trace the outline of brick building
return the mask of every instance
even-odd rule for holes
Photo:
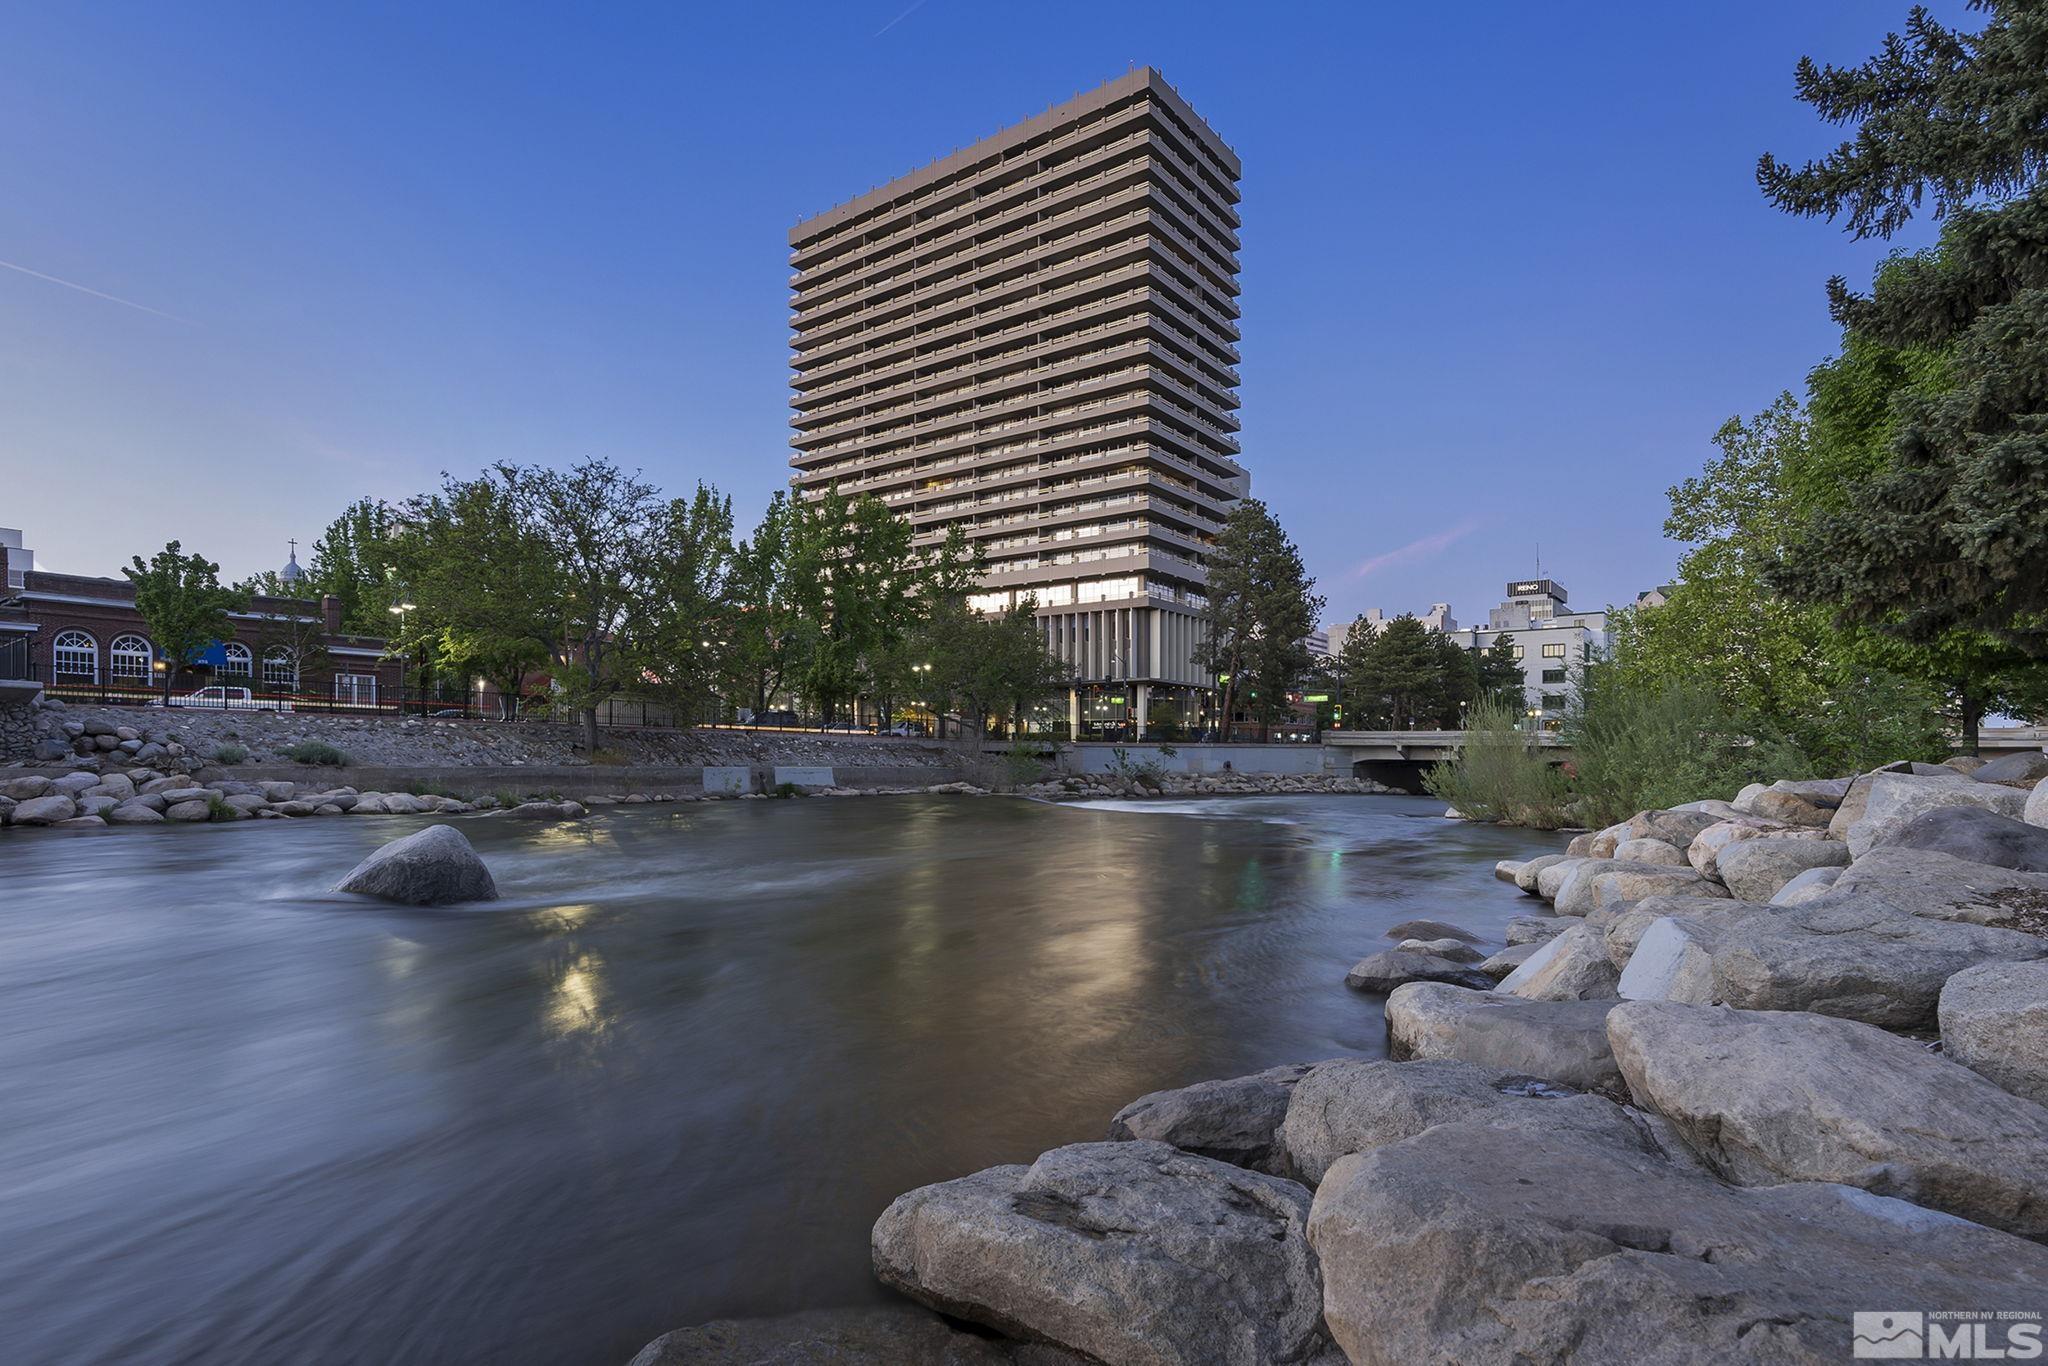
[[[0,652],[54,696],[98,697],[163,691],[162,655],[134,604],[135,592],[129,581],[35,570],[18,531],[0,528],[0,544],[7,558],[7,578],[0,595]],[[215,683],[248,687],[256,692],[333,700],[364,707],[400,693],[403,663],[387,659],[384,639],[343,634],[340,602],[331,596],[320,599],[259,596],[234,615],[232,637],[215,642],[182,672],[178,686],[188,690]],[[301,577],[294,556],[282,575],[289,583]]]

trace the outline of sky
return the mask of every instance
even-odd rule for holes
[[[1730,1],[1710,6],[996,3],[949,0],[637,5],[37,5],[0,2],[0,525],[22,526],[42,568],[101,575],[175,537],[238,576],[279,565],[355,497],[399,499],[497,460],[557,464],[604,456],[680,493],[702,479],[731,494],[744,525],[788,477],[788,227],[1137,65],[1156,65],[1243,159],[1243,459],[1329,599],[1328,620],[1447,602],[1469,624],[1538,564],[1584,608],[1625,601],[1669,577],[1679,548],[1661,537],[1666,488],[1700,468],[1723,419],[1762,408],[1835,348],[1823,287],[1834,273],[1861,282],[1887,250],[1929,240],[1919,224],[1888,246],[1771,209],[1753,183],[1759,153],[1807,158],[1839,140],[1792,92],[1797,58],[1860,62],[1904,16],[1905,0]]]

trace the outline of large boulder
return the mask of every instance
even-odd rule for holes
[[[2048,960],[2024,963],[1990,963],[1971,968],[1950,977],[1941,989],[1938,1012],[1944,1054],[2015,1095],[2048,1106]]]
[[[1152,1140],[1166,1143],[1187,1152],[1278,1175],[1288,1175],[1278,1164],[1276,1135],[1287,1112],[1291,1093],[1313,1065],[1299,1064],[1278,1067],[1247,1076],[1212,1081],[1151,1093],[1124,1106],[1112,1119],[1107,1136],[1114,1141]]]
[[[1592,858],[1613,858],[1615,850],[1621,842],[1630,837],[1627,822],[1621,822],[1603,829],[1595,833],[1590,842],[1588,852]]]
[[[1720,851],[1716,865],[1721,880],[1735,899],[1751,902],[1767,902],[1791,879],[1812,868],[1845,867],[1851,862],[1848,847],[1841,842],[1823,839],[1755,839],[1733,842]]]
[[[1824,829],[1830,824],[1840,800],[1824,804],[1803,794],[1772,788],[1756,795],[1745,809],[1751,814],[1787,824]]]
[[[874,1269],[881,1282],[949,1315],[1074,1349],[1110,1366],[1335,1362],[1322,1322],[1322,1285],[1304,1233],[1311,1193],[1299,1184],[1147,1141],[1076,1144],[1046,1152],[1029,1166],[1004,1166],[909,1192],[890,1205],[873,1228]]]
[[[1582,922],[1546,942],[1499,983],[1499,990],[1528,1000],[1555,1001],[1614,999],[1619,974],[1607,955],[1603,933]]]
[[[1318,1064],[1294,1089],[1279,1136],[1288,1174],[1315,1186],[1339,1158],[1407,1139],[1439,1124],[1468,1120],[1514,1128],[1566,1128],[1598,1133],[1617,1143],[1653,1149],[1653,1138],[1641,1122],[1613,1101],[1524,1075],[1453,1060],[1406,1061],[1348,1059]]]
[[[1865,816],[1874,774],[1863,774],[1854,779],[1834,815],[1826,832],[1830,838],[1846,840],[1848,830]]]
[[[1615,856],[1618,860],[1640,864],[1680,867],[1689,866],[1686,854],[1682,848],[1652,837],[1635,837],[1621,842],[1616,848]]]
[[[1834,882],[1836,894],[1852,892],[1882,900],[1907,913],[1929,918],[2038,929],[2048,926],[2048,873],[2032,873],[1967,860],[1939,851],[1885,845],[1857,858]]]
[[[2048,1109],[2006,1093],[1976,1073],[1880,1028],[1805,1012],[1733,1010],[1645,1001],[1619,1004],[1607,1017],[1610,1042],[1634,1100],[1668,1119],[1691,1147],[1723,1177],[1748,1186],[1800,1181],[1834,1181],[1907,1200],[2037,1240],[2048,1239]]]
[[[1724,890],[1690,868],[1604,859],[1589,859],[1577,866],[1561,886],[1553,904],[1557,914],[1582,917],[1603,906],[1660,894],[1684,893],[1718,897],[1725,896]]]
[[[1799,905],[1825,895],[1832,889],[1844,870],[1841,866],[1822,866],[1809,868],[1794,876],[1769,898],[1769,905]]]
[[[131,824],[140,825],[164,823],[166,818],[142,799],[138,798],[118,805],[104,814],[104,819],[111,824]]]
[[[1385,1004],[1391,1055],[1398,1059],[1450,1059],[1539,1078],[1577,1089],[1625,1097],[1626,1091],[1606,1037],[1605,1016],[1613,1001],[1533,1001],[1511,995],[1433,983],[1415,983],[1395,989]]]
[[[522,803],[502,812],[505,816],[517,819],[552,821],[582,819],[587,813],[586,808],[580,803],[570,800],[557,801],[535,801]],[[387,807],[391,799],[388,795],[385,799]]]
[[[137,795],[135,784],[129,776],[118,773],[109,773],[101,776],[97,785],[89,789],[85,795],[110,797],[120,801],[125,801]]]
[[[1506,943],[1511,946],[1544,942],[1563,932],[1576,922],[1572,919],[1553,916],[1532,916],[1513,916],[1507,923],[1505,930]]]
[[[1458,1122],[1336,1162],[1316,1192],[1309,1228],[1325,1281],[1325,1317],[1336,1340],[1353,1362],[1642,1362],[1673,1366],[1761,1363],[1827,1366],[1851,1359],[1851,1312],[1921,1305],[2038,1312],[2048,1274],[2048,1247],[1916,1206],[1836,1184],[1800,1183],[1753,1189],[1731,1186],[1665,1157],[1575,1133]]]
[[[1561,854],[1547,854],[1523,862],[1518,868],[1515,879],[1516,885],[1522,890],[1533,895],[1538,893],[1540,875],[1545,869],[1565,861],[1568,856]]]
[[[0,781],[0,796],[17,802],[35,799],[47,794],[51,786],[50,779],[43,775],[26,775],[19,777]]]
[[[435,825],[384,845],[349,872],[334,889],[400,903],[426,906],[496,899],[498,894],[489,871],[466,838],[452,826]]]
[[[1860,858],[1871,849],[1887,842],[1893,833],[1926,811],[1949,806],[1978,807],[2017,818],[2023,815],[2027,799],[2026,792],[1993,783],[1983,783],[1965,775],[1947,772],[1943,776],[1885,773],[1874,774],[1864,817],[1849,828],[1846,838],[1853,856]]]
[[[2033,788],[2026,802],[2023,812],[2023,819],[2031,825],[2048,827],[2048,779],[2044,779]]]
[[[1818,839],[1826,837],[1824,831],[1780,824],[1745,815],[1720,822],[1704,831],[1688,846],[1688,860],[1697,871],[1709,878],[1719,878],[1718,859],[1721,852],[1735,843],[1755,839]]]
[[[1053,1345],[987,1337],[951,1326],[930,1311],[910,1305],[896,1304],[813,1310],[772,1318],[719,1320],[670,1332],[651,1342],[631,1360],[630,1366],[1085,1366],[1086,1359]]]
[[[1387,993],[1406,982],[1441,982],[1482,988],[1491,986],[1494,980],[1473,964],[1431,954],[1396,948],[1374,953],[1356,963],[1346,975],[1346,985],[1354,989],[1374,993]]]
[[[1540,941],[1511,944],[1476,964],[1479,971],[1497,982],[1511,974],[1544,946]]]
[[[1975,768],[1970,775],[1976,781],[2000,784],[2030,791],[2039,783],[2048,778],[2048,752],[2033,750],[2002,755]]]
[[[10,824],[17,826],[49,826],[74,817],[77,813],[76,804],[70,795],[52,792],[48,795],[22,800],[15,805],[10,814]]]
[[[1415,939],[1419,940],[1454,939],[1470,944],[1481,943],[1481,936],[1459,927],[1431,919],[1410,919],[1398,923],[1385,932],[1385,937],[1396,941]]]
[[[1652,924],[1639,942],[1618,987],[1625,998],[1701,1004],[1721,1003],[1751,1010],[1809,1011],[1901,1030],[1932,1028],[1942,984],[1956,972],[1986,961],[2031,961],[2048,956],[2048,939],[2012,930],[1928,919],[1903,913],[1880,900],[1839,893],[1793,908],[1735,906],[1726,913],[1673,916],[1669,931]]]
[[[1721,817],[1711,811],[1677,809],[1640,812],[1625,824],[1628,839],[1655,839],[1683,851],[1697,835],[1719,821]]]
[[[1543,899],[1554,903],[1566,883],[1577,869],[1589,860],[1583,856],[1566,856],[1549,863],[1539,871],[1536,880],[1537,894]]]
[[[1925,811],[1898,827],[1886,830],[1875,848],[1934,850],[1969,862],[2038,873],[2048,873],[2048,831],[2013,817],[1973,806],[1948,806]]]
[[[89,772],[76,772],[66,774],[50,782],[48,791],[53,794],[62,794],[74,799],[97,786],[101,780],[98,774]]]

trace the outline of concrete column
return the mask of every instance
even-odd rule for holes
[[[1081,709],[1078,689],[1069,688],[1068,714],[1070,733],[1070,740],[1076,741],[1080,740],[1081,718]]]
[[[1149,684],[1141,683],[1136,685],[1135,739],[1142,742],[1145,738],[1149,697]]]

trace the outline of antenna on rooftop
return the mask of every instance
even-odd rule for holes
[[[1540,540],[1535,545],[1535,577],[1541,580],[1542,576],[1540,550]]]

